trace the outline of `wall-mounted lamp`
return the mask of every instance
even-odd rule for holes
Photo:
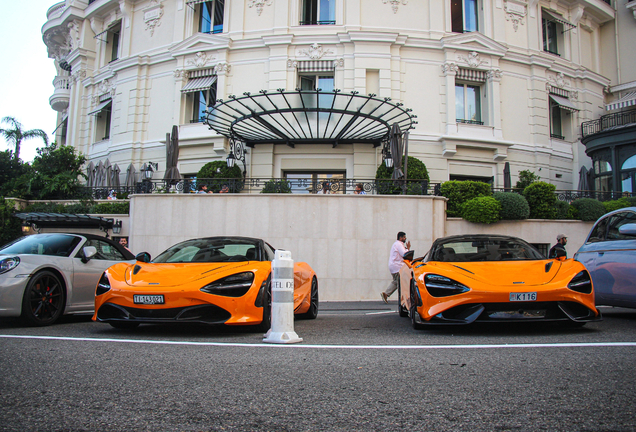
[[[21,226],[22,232],[24,235],[28,235],[31,229],[31,224],[25,220],[25,221],[22,222]]]
[[[229,143],[229,149],[230,151],[227,157],[226,162],[228,167],[231,168],[235,166],[237,160],[242,162],[243,166],[243,177],[245,180],[246,174],[246,160],[245,156],[246,150],[243,142],[240,141],[233,136],[231,136]]]
[[[122,230],[122,221],[120,220],[115,220],[115,221],[113,224],[113,234],[120,234]]]
[[[382,156],[384,163],[387,168],[392,168],[393,166],[393,161],[392,156],[390,150],[390,142],[388,138],[383,141]]]

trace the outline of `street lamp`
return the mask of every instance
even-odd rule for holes
[[[30,232],[31,228],[31,224],[25,220],[24,220],[21,225],[22,233],[26,235]]]
[[[120,220],[115,220],[115,221],[113,224],[113,234],[120,234],[122,230],[122,221]]]
[[[149,162],[144,170],[142,170],[144,180],[151,180],[153,176],[154,172],[154,171],[158,169],[158,163],[155,163]]]
[[[245,156],[246,150],[243,142],[239,141],[234,135],[231,135],[229,143],[229,153],[226,159],[227,167],[231,168],[235,166],[237,160],[242,162],[243,166],[243,180],[246,176],[246,160]]]

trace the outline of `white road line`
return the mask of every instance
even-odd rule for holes
[[[383,311],[381,312],[374,312],[364,314],[366,315],[371,315],[388,314],[393,314],[397,312],[395,311]]]
[[[225,347],[245,347],[249,348],[256,347],[260,348],[269,347],[303,348],[320,349],[393,349],[416,350],[457,349],[489,349],[512,348],[571,348],[576,347],[583,348],[606,347],[636,347],[636,342],[602,342],[580,343],[555,343],[533,344],[487,344],[465,345],[344,345],[280,344],[250,343],[232,343],[210,342],[155,340],[120,339],[104,338],[85,338],[17,335],[0,335],[0,338],[15,339],[53,340],[87,342],[105,342],[160,345],[210,346]]]

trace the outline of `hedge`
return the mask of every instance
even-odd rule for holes
[[[556,203],[557,199],[555,193],[556,188],[554,185],[544,182],[534,182],[524,189],[523,194],[529,204],[530,210],[530,218],[537,219],[554,219],[556,216]]]
[[[501,219],[506,220],[521,220],[529,218],[530,209],[527,200],[522,195],[512,192],[497,192],[493,194],[493,198],[497,199],[501,205]]]
[[[500,213],[502,206],[498,200],[492,197],[484,196],[470,199],[461,206],[461,214],[462,218],[474,223],[483,223],[488,224],[496,222],[500,220]]]
[[[447,209],[447,216],[452,217],[461,216],[461,206],[466,202],[474,198],[485,196],[491,196],[492,194],[491,186],[487,183],[475,181],[458,181],[452,180],[443,183],[440,188],[441,195],[448,198]]]
[[[581,198],[572,202],[570,207],[574,209],[574,216],[578,219],[584,221],[595,221],[606,213],[606,209],[602,202],[595,199],[589,198]]]

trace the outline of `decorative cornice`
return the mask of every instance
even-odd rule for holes
[[[201,68],[205,66],[209,62],[216,59],[215,58],[215,57],[206,53],[202,52],[197,52],[194,57],[193,59],[189,59],[186,61],[186,65],[188,65],[192,66],[196,68]]]
[[[155,35],[154,34],[155,28],[161,25],[161,19],[164,13],[164,6],[157,1],[159,0],[151,0],[150,5],[144,8],[143,11],[144,21],[146,25],[145,30],[150,30],[151,36]]]
[[[327,49],[326,51],[319,43],[314,43],[307,49],[298,50],[297,55],[302,56],[306,56],[313,60],[317,60],[322,58],[324,56],[330,54],[334,54],[334,51]]]
[[[401,3],[405,6],[408,2],[408,0],[383,0],[384,5],[385,4],[390,3],[393,11],[395,15],[397,13],[399,4]]]
[[[256,7],[257,15],[261,16],[263,9],[264,5],[271,6],[273,1],[274,0],[248,0],[249,2],[248,6],[251,8],[255,6]]]
[[[487,65],[489,61],[481,60],[479,52],[472,51],[467,56],[459,55],[457,56],[457,60],[460,60],[467,64],[469,68],[477,68],[483,65]]]

